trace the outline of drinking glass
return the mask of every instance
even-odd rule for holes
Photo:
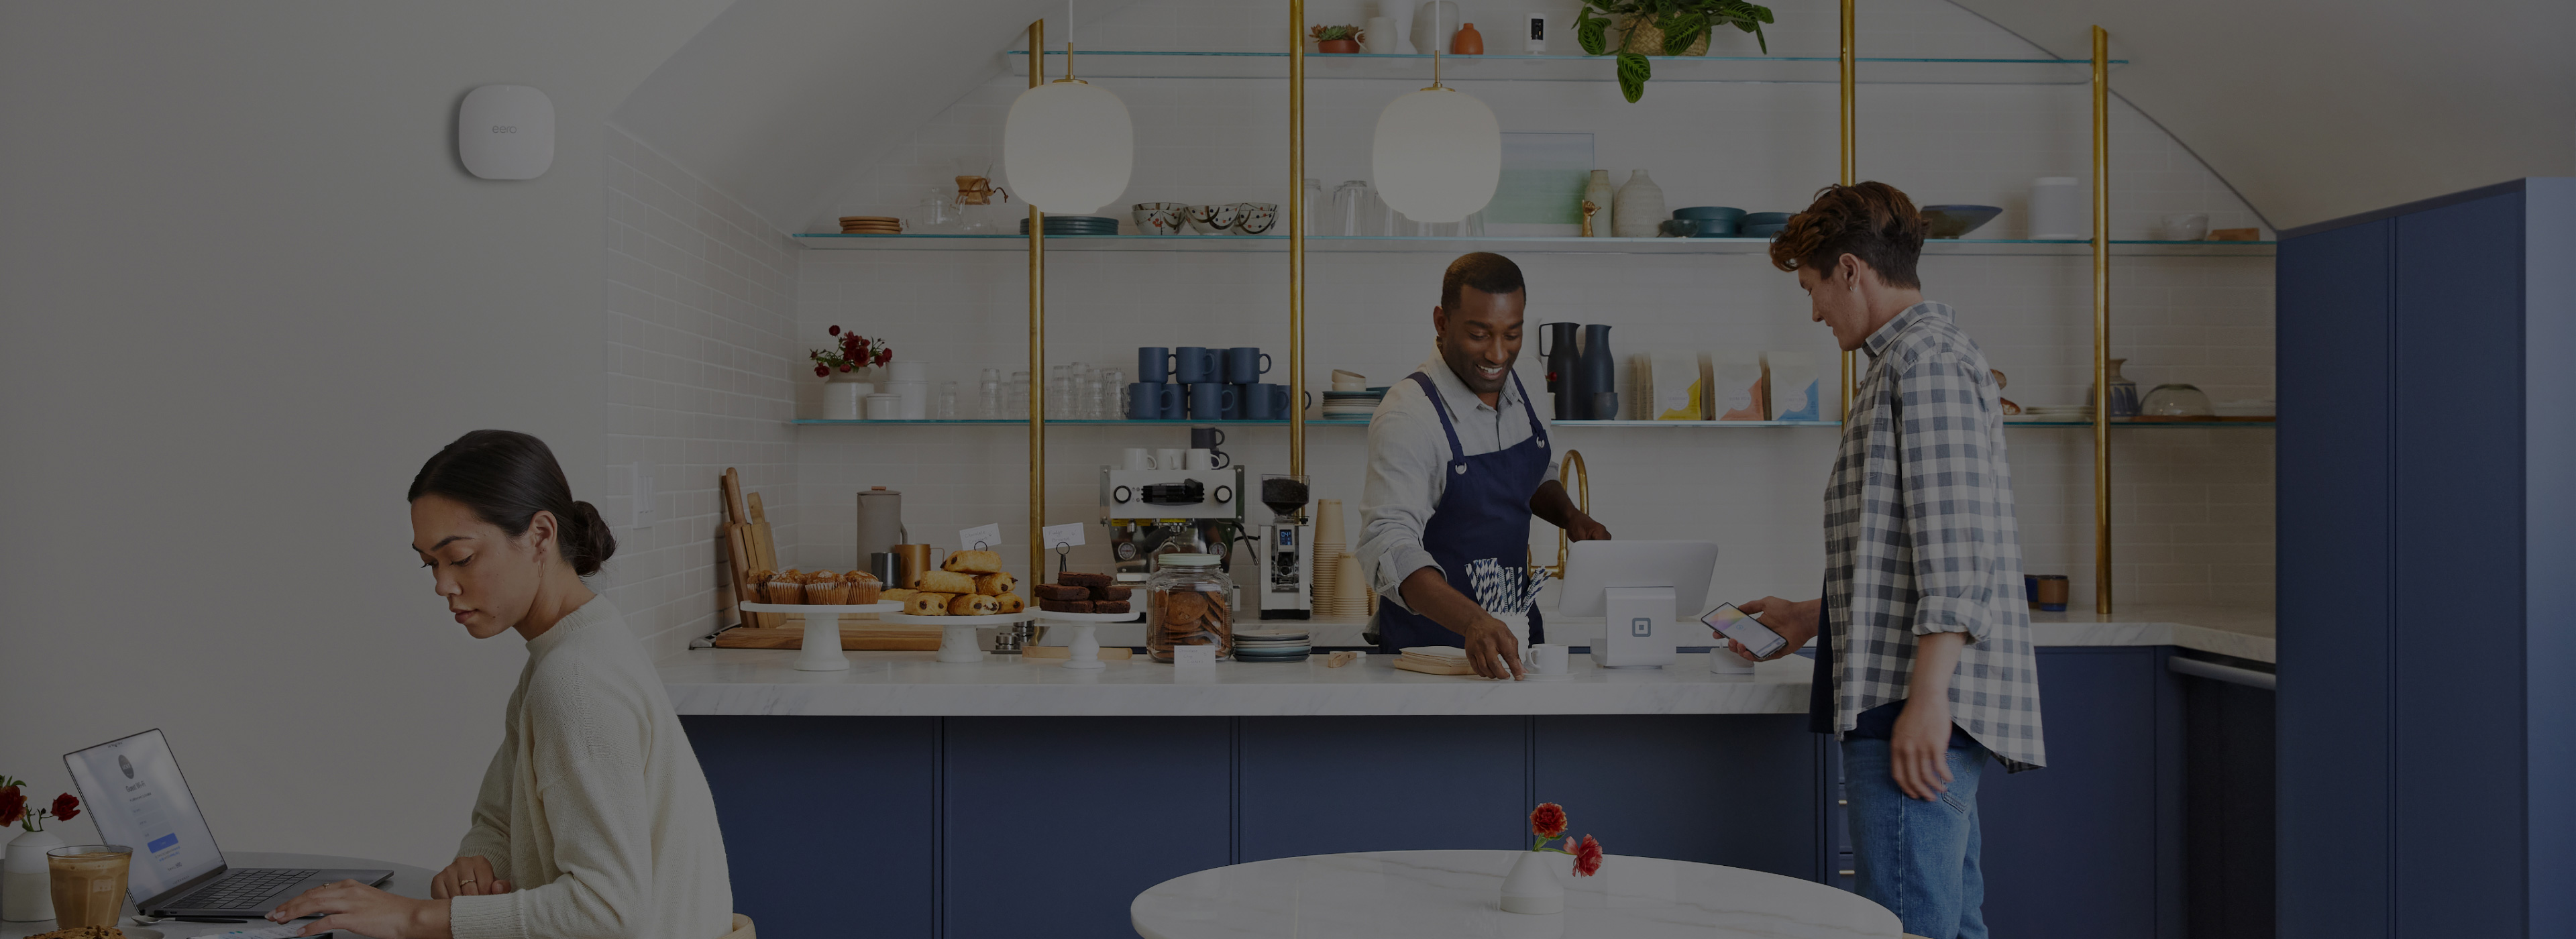
[[[979,404],[976,417],[980,419],[998,419],[1002,417],[1003,411],[1000,371],[994,368],[986,368],[981,371],[979,382]]]
[[[935,410],[932,416],[936,419],[945,420],[953,420],[957,418],[958,393],[958,383],[954,381],[942,381],[935,403]]]
[[[85,927],[112,927],[118,924],[126,898],[132,851],[127,846],[95,844],[52,848],[47,854],[50,893],[57,925],[67,929]]]

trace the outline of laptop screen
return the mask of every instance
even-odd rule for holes
[[[134,851],[129,874],[129,898],[139,903],[219,867],[223,858],[160,730],[155,729],[66,755],[64,760],[105,843],[130,846]]]

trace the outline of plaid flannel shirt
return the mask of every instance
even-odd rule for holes
[[[1955,631],[1968,635],[1949,688],[1952,720],[2016,771],[2045,765],[2039,695],[1998,387],[1978,346],[1957,325],[1950,307],[1926,301],[1899,314],[1864,342],[1870,361],[1846,423],[1825,500],[1827,565],[1824,609],[1835,658],[1834,693],[1837,732],[1852,731],[1861,711],[1907,698],[1919,635]]]

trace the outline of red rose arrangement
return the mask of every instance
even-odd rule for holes
[[[1542,803],[1531,812],[1530,821],[1534,841],[1530,851],[1548,851],[1571,855],[1574,859],[1574,873],[1583,876],[1592,876],[1598,872],[1603,858],[1603,849],[1591,835],[1585,835],[1578,840],[1565,835],[1570,821],[1562,806],[1555,803]],[[1561,845],[1550,844],[1561,839],[1565,842]]]
[[[895,354],[883,339],[872,340],[833,324],[827,332],[836,338],[837,348],[833,350],[811,350],[808,357],[816,363],[815,372],[819,377],[827,377],[835,371],[846,373],[858,368],[886,365]]]
[[[0,776],[0,827],[16,824],[28,831],[42,831],[45,819],[68,820],[80,814],[78,798],[68,793],[59,794],[48,807],[30,811],[28,800],[22,790],[25,781]]]

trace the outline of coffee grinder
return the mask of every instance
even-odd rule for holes
[[[1261,526],[1258,554],[1258,618],[1263,619],[1303,620],[1312,617],[1312,584],[1311,529],[1305,510],[1310,494],[1309,478],[1302,475],[1266,475],[1261,478],[1260,499],[1275,514],[1271,522]]]

